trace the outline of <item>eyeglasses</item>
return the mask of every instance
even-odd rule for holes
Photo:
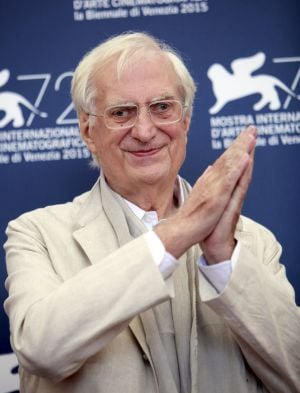
[[[181,102],[177,100],[159,100],[161,101],[156,101],[139,106],[135,104],[127,104],[115,106],[110,106],[105,109],[103,114],[99,114],[87,113],[91,116],[100,117],[104,117],[104,122],[107,128],[115,130],[129,128],[134,126],[140,113],[140,107],[145,106],[152,122],[156,125],[167,125],[179,122],[182,118],[183,114],[183,110],[187,106],[183,106]]]

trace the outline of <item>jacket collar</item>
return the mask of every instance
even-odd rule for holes
[[[99,178],[92,189],[84,195],[77,198],[74,202],[80,204],[75,220],[75,224],[73,233],[73,237],[78,243],[85,253],[92,264],[99,262],[103,258],[116,249],[118,245],[116,237],[112,235],[108,236],[108,234],[113,234],[113,229],[104,212],[101,201],[100,183]]]

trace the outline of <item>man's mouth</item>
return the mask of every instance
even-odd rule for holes
[[[130,153],[137,157],[148,157],[154,155],[160,151],[161,150],[161,146],[160,148],[153,148],[145,150],[141,150],[129,151],[129,153]]]

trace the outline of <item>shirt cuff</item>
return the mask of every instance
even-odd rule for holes
[[[173,274],[173,273],[179,265],[179,261],[176,260],[171,254],[166,251],[164,246],[160,239],[154,231],[148,231],[145,236],[148,245],[153,257],[155,263],[158,267],[164,279],[166,279]]]
[[[239,242],[237,242],[230,260],[228,260],[212,265],[208,265],[203,255],[198,259],[197,263],[200,270],[206,278],[214,287],[220,294],[225,288],[230,279],[232,271],[236,265],[237,261],[240,251],[240,247]]]

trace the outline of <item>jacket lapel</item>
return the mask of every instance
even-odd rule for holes
[[[131,239],[130,233],[123,228],[128,228],[124,214],[119,214],[120,207],[116,199],[111,196],[107,186],[100,189],[100,180],[98,179],[87,198],[83,203],[79,211],[76,222],[76,229],[73,233],[73,236],[85,253],[92,264],[98,263],[103,258]],[[135,317],[128,326],[130,328],[137,341],[153,368],[151,357],[146,341],[144,330],[139,317]],[[106,211],[110,212],[108,218]]]
[[[101,205],[100,191],[99,186],[99,181],[97,181],[85,200],[83,202],[78,212],[75,222],[75,229],[73,233],[73,237],[78,243],[85,253],[92,265],[98,262],[103,258],[116,249],[118,245],[116,237],[114,235],[113,229],[106,217]]]

